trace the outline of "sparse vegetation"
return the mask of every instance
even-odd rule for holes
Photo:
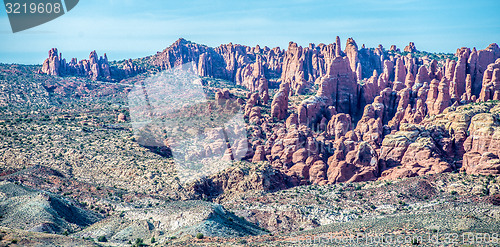
[[[146,245],[143,240],[142,238],[137,238],[132,246],[133,247],[137,247],[146,246]]]

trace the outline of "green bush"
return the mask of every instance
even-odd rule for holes
[[[197,233],[196,236],[197,239],[203,239],[204,237],[205,236],[201,233]]]
[[[137,238],[134,245],[132,246],[135,247],[145,246],[144,241],[143,243],[143,239],[139,238]]]
[[[107,240],[106,236],[99,236],[97,240],[99,241],[97,242],[107,242]]]

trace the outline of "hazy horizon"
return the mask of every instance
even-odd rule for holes
[[[333,43],[336,36],[340,36],[343,47],[347,38],[353,37],[359,46],[376,47],[381,44],[388,49],[393,44],[402,49],[410,42],[414,42],[419,51],[453,53],[457,48],[464,47],[483,49],[492,43],[500,43],[500,16],[494,0],[480,0],[475,2],[446,0],[435,3],[429,0],[420,1],[412,0],[386,0],[375,2],[360,0],[336,2],[300,0],[290,1],[257,1],[244,3],[225,1],[215,1],[209,2],[197,0],[184,2],[154,1],[143,2],[134,0],[121,1],[111,0],[102,1],[86,0],[79,3],[74,9],[57,19],[29,30],[13,34],[11,30],[5,10],[0,11],[0,32],[2,36],[0,43],[0,63],[41,64],[46,57],[49,49],[56,46],[66,59],[75,57],[79,59],[87,58],[90,51],[95,50],[101,55],[106,52],[110,61],[148,56],[164,49],[181,37],[191,41],[213,47],[231,42],[251,46],[258,45],[286,49],[290,40],[306,47],[310,43]]]

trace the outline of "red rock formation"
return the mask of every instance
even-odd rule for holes
[[[479,98],[480,101],[495,100],[500,100],[500,59],[497,59],[495,63],[490,64],[487,69],[484,73],[483,80],[483,84]]]
[[[229,90],[224,88],[225,89],[219,90],[215,93],[215,101],[218,106],[220,106],[224,105],[230,100],[231,100],[231,104],[235,99],[234,95],[231,94]],[[238,105],[240,105],[239,103]]]
[[[362,70],[361,65],[362,64],[358,63],[355,72],[356,70],[356,78],[358,81],[362,79]]]
[[[429,72],[427,70],[425,66],[420,66],[420,68],[418,70],[417,77],[416,75],[415,83],[419,83],[430,82],[431,80],[429,76]]]
[[[111,73],[112,77],[116,77],[116,76],[125,78],[130,77],[136,75],[145,71],[145,69],[133,63],[132,59],[127,59],[129,60],[125,60],[123,67],[122,66],[121,70],[115,71],[111,71]]]
[[[279,91],[275,95],[271,104],[271,117],[276,118],[279,120],[283,120],[287,117],[288,105],[288,99],[290,91],[289,83],[281,83]]]
[[[405,111],[403,119],[402,118],[401,123],[406,123],[419,124],[425,117],[427,112],[425,107],[424,100],[419,98],[415,107],[410,107],[412,106],[408,105]]]
[[[404,65],[404,60],[400,58],[399,57],[396,61],[395,72],[395,82],[404,82],[406,78],[406,69]]]
[[[352,120],[350,116],[348,114],[340,113],[341,114],[334,115],[328,123],[327,128],[327,134],[336,139],[338,139],[343,136],[349,131],[352,130]]]
[[[59,76],[82,76],[87,77],[93,80],[104,80],[109,81],[115,79],[120,79],[124,76],[131,76],[144,71],[140,68],[134,66],[131,60],[125,62],[125,68],[115,68],[114,74],[112,74],[112,70],[109,64],[106,53],[103,57],[98,57],[96,51],[91,52],[88,60],[77,61],[74,57],[68,64],[65,59],[62,59],[62,55],[57,53],[58,52],[56,48],[52,48],[49,52],[49,57],[44,62],[40,71],[40,73]]]
[[[438,93],[438,91],[439,81],[435,79],[433,80],[432,80],[429,86],[426,102],[425,101],[427,108],[429,114],[433,114],[435,112],[434,109],[434,105],[437,99],[439,91]]]
[[[251,151],[246,154],[254,162],[269,161],[275,169],[281,170],[290,178],[294,185],[312,183],[318,184],[373,180],[382,174],[382,179],[391,179],[452,171],[455,160],[460,165],[460,158],[464,156],[463,171],[474,174],[496,174],[500,163],[496,133],[497,125],[496,112],[489,113],[491,118],[473,119],[469,132],[470,113],[452,113],[458,109],[467,109],[478,104],[459,106],[474,101],[479,94],[479,101],[500,100],[500,58],[500,48],[494,43],[484,50],[461,48],[456,51],[457,60],[431,60],[429,56],[419,57],[411,53],[417,51],[413,42],[405,48],[406,56],[391,52],[387,53],[381,45],[374,49],[358,48],[353,38],[347,40],[345,50],[341,49],[340,37],[330,45],[321,44],[302,47],[291,41],[287,50],[263,48],[229,44],[211,48],[181,39],[163,51],[151,57],[150,63],[160,69],[166,69],[186,63],[200,76],[227,79],[250,90],[245,105],[245,116],[248,120]],[[88,60],[72,60],[67,64],[53,48],[42,67],[41,72],[52,75],[83,75],[93,79],[113,78],[119,73],[129,76],[142,70],[131,60],[126,60],[110,69],[106,56],[100,58],[93,51]],[[289,96],[314,92],[314,86],[318,86],[317,94],[303,100],[298,106],[293,102],[289,105]],[[215,92],[216,105],[226,107],[225,102],[232,97],[227,90]],[[268,87],[274,88],[279,84],[280,88],[273,98],[269,117],[266,104],[269,97]],[[225,146],[224,140],[207,147],[207,152],[223,151]],[[478,106],[483,113],[490,111],[483,104]],[[317,148],[322,145],[335,148],[326,151]],[[398,51],[394,45],[390,51]],[[239,98],[239,105],[243,104],[243,100]],[[225,156],[232,156],[232,150]]]
[[[245,105],[244,111],[245,110],[244,116],[249,118],[253,108],[253,107],[261,103],[261,101],[260,97],[258,93],[249,93],[249,95],[247,97],[248,99]]]
[[[415,142],[409,145],[401,160],[401,166],[399,167],[386,170],[381,174],[381,179],[394,179],[407,177],[420,176],[431,174],[438,174],[453,171],[453,167],[447,162],[441,159],[438,148],[430,137],[425,138],[420,138]]]
[[[325,162],[321,160],[316,160],[310,168],[309,171],[309,179],[311,183],[320,185],[324,185],[328,183],[327,172],[328,167],[325,163]]]
[[[451,98],[458,101],[465,92],[466,72],[468,54],[467,50],[465,50],[459,54],[459,58],[457,64],[456,62],[455,68],[451,82],[450,90]]]
[[[500,175],[500,161],[499,157],[500,151],[500,143],[498,137],[500,133],[500,123],[497,115],[488,113],[481,113],[472,117],[469,129],[470,135],[464,143],[464,148],[466,152],[463,157],[463,163],[462,170],[470,174],[480,174],[487,175],[491,174]]]
[[[305,126],[301,126],[299,127],[295,126],[295,128],[290,129],[286,129],[282,128],[279,132],[274,141],[274,143],[271,149],[271,160],[275,161],[279,159],[281,163],[286,165],[289,167],[294,164],[296,164],[306,160],[309,156],[314,155],[318,152],[312,147],[316,146],[315,140],[308,138],[312,136],[311,129]]]
[[[57,48],[52,48],[49,52],[49,56],[44,62],[42,67],[41,72],[45,74],[57,76],[59,75],[60,59],[60,54],[58,54],[58,52]]]
[[[309,79],[306,68],[307,68],[306,63],[307,64],[306,60],[309,56],[310,50],[307,48],[303,48],[295,43],[291,42],[290,41],[288,49],[285,54],[283,65],[283,72],[281,78],[282,82],[289,82],[292,90],[296,94],[302,94],[308,85],[308,79]],[[309,83],[312,81],[310,79]]]
[[[265,161],[266,159],[264,146],[260,145],[256,147],[256,150],[254,155],[252,159],[252,162],[256,162]]]
[[[323,117],[330,118],[332,113],[327,108],[331,106],[335,107],[336,111],[346,113],[352,114],[356,112],[356,106],[358,94],[358,85],[355,79],[355,74],[350,70],[349,59],[346,57],[335,57],[329,67],[326,75],[320,78],[319,81],[320,86],[316,95],[308,98],[301,103],[298,109],[298,116],[299,124],[311,126],[319,122]]]
[[[325,109],[327,105],[324,98],[316,96],[312,96],[305,100],[299,105],[298,112],[298,120],[299,124],[307,126],[311,126],[319,122],[323,117],[324,112],[325,114]]]
[[[362,118],[358,121],[357,125],[354,131],[357,140],[362,140],[368,142],[372,145],[376,147],[379,145],[382,139],[383,129],[383,121],[384,113],[386,113],[386,106],[382,103],[382,99],[379,95],[375,100],[373,104],[365,106],[364,111]]]
[[[456,65],[456,61],[454,60],[447,59],[446,61],[445,68],[445,76],[448,81],[452,81],[454,77],[454,74]]]
[[[444,109],[451,105],[451,98],[449,93],[449,89],[448,82],[443,78],[439,84],[438,89],[438,96],[435,102],[433,107],[433,111],[429,111],[429,114],[437,114],[441,113]]]
[[[386,136],[382,144],[380,155],[381,169],[384,171],[380,174],[382,179],[392,179],[415,176],[419,175],[432,174],[452,171],[452,166],[445,160],[440,155],[443,151],[439,149],[433,138],[429,137],[433,131],[442,131],[440,130],[428,130],[418,125],[402,124],[399,131],[392,135]]]
[[[353,151],[350,151],[346,156],[345,161],[338,161],[332,158],[329,162],[329,167],[327,172],[329,183],[348,182],[356,182],[373,180],[377,180],[378,168],[378,159],[377,152],[373,149],[371,145],[366,142],[360,142]]]
[[[404,48],[404,51],[407,52],[411,53],[419,51],[416,48],[414,43],[412,42],[410,42],[409,45]]]
[[[411,89],[415,83],[415,79],[413,75],[414,74],[408,73],[405,79],[405,87],[409,89]],[[416,83],[420,83],[420,81],[419,81]],[[423,65],[422,67],[424,67]],[[418,78],[418,75],[417,76]]]
[[[389,60],[384,60],[384,66],[383,73],[385,82],[386,81],[393,81],[394,79],[394,64]],[[379,83],[379,87],[381,86]],[[386,86],[382,87],[385,88],[385,87]]]
[[[472,78],[470,74],[467,74],[465,86],[465,90],[466,90],[464,94],[462,95],[461,99],[461,103],[463,104],[470,103],[472,100],[473,95],[472,92]]]
[[[329,66],[326,76],[321,78],[320,85],[317,96],[324,98],[326,104],[335,106],[336,110],[340,112],[352,114],[356,111],[356,108],[358,85],[355,79],[355,74],[350,70],[349,60],[346,58],[336,57]]]
[[[411,55],[413,54],[408,54],[408,55],[403,57],[407,73],[411,73],[414,75],[416,75],[418,71],[417,59],[416,58]]]
[[[268,81],[265,77],[264,73],[263,62],[261,56],[257,55],[256,62],[252,64],[248,64],[244,67],[237,69],[236,76],[236,84],[243,86],[250,90],[252,92],[259,92],[260,97],[266,105],[269,99],[268,86]]]
[[[335,57],[339,57],[343,56],[341,49],[341,44],[339,36],[336,37],[335,48]]]
[[[297,114],[293,113],[287,118],[286,123],[286,128],[291,128],[292,125],[297,125],[298,123],[298,118]]]
[[[345,53],[348,58],[350,63],[351,71],[357,71],[358,66],[361,74],[361,66],[359,63],[358,52],[358,48],[356,43],[353,38],[349,38],[346,43]],[[357,80],[363,79],[361,77],[357,77]]]
[[[380,87],[380,86],[384,87],[385,81],[386,80],[381,77],[385,75],[383,74],[379,77],[377,72],[378,71],[374,70],[372,75],[365,83],[362,87],[362,94],[364,102],[362,103],[366,103],[373,102],[374,98],[379,95]],[[381,84],[383,85],[379,85],[379,81]]]
[[[409,105],[410,101],[411,87],[408,87],[398,92],[398,96],[399,100],[396,113],[395,115],[391,121],[389,121],[388,125],[391,129],[396,130],[399,128],[400,123],[404,118],[406,111],[406,110],[409,106],[411,110],[411,106]]]
[[[471,74],[472,80],[473,95],[479,95],[482,86],[483,78],[483,74],[489,64],[494,63],[496,59],[500,58],[500,49],[496,43],[491,43],[486,49],[477,51],[476,51],[474,55],[475,48],[469,58],[469,74]],[[474,68],[474,70],[470,69]]]

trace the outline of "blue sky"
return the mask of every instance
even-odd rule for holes
[[[368,47],[375,47],[380,44],[387,48],[394,44],[402,48],[411,41],[415,42],[417,49],[434,52],[453,52],[458,48],[464,46],[482,49],[493,42],[500,43],[500,3],[496,0],[441,0],[437,1],[425,0],[352,0],[346,1],[328,0],[324,1],[298,0],[217,1],[201,0],[174,1],[168,0],[80,0],[79,4],[64,16],[43,25],[21,32],[12,34],[4,8],[0,12],[0,62],[9,63],[41,64],[50,48],[57,47],[65,58],[77,57],[79,59],[86,58],[91,50],[96,50],[100,55],[106,51],[110,60],[141,57],[153,54],[164,49],[180,37],[211,46],[232,42],[253,46],[257,44],[285,48],[291,40],[303,46],[313,43],[332,43],[338,34],[344,44],[347,38],[353,37],[359,45],[364,44]]]

